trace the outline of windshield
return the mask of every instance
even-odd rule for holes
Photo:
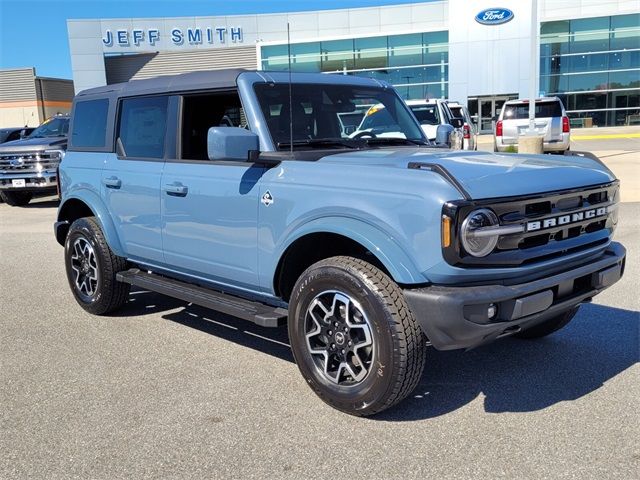
[[[367,140],[366,144],[382,145],[387,138],[390,144],[395,139],[400,139],[421,144],[427,143],[422,131],[412,118],[404,103],[393,90],[373,87],[363,87],[354,85],[318,84],[292,84],[292,102],[289,106],[289,84],[255,84],[255,91],[271,135],[278,149],[289,148],[292,136],[294,145],[319,146],[327,146],[332,142],[343,147],[359,145],[363,147],[363,140]],[[366,119],[372,115],[373,106],[379,106],[385,111],[384,120],[373,125],[365,126]],[[365,113],[365,119],[355,128],[354,122]],[[383,137],[375,142],[368,141]]]
[[[38,127],[30,134],[28,138],[37,138],[54,137],[67,136],[69,128],[69,117],[54,117],[47,120]]]
[[[412,111],[421,125],[440,125],[440,116],[438,110],[437,105],[411,105],[410,107]]]

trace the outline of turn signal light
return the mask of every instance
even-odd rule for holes
[[[448,248],[451,244],[451,218],[443,214],[442,219],[442,244],[443,248]]]
[[[562,132],[565,133],[569,133],[570,131],[570,127],[569,118],[565,116],[563,116],[562,119]]]
[[[503,134],[503,123],[501,120],[496,123],[496,136],[502,136]]]

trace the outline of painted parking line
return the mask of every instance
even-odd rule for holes
[[[586,135],[582,136],[576,135],[572,135],[572,140],[583,140],[606,139],[623,139],[636,138],[640,138],[640,133],[630,133],[626,134],[613,134],[591,135]]]

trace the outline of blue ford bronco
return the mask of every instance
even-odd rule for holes
[[[581,304],[622,278],[626,249],[611,239],[617,223],[619,181],[595,156],[574,153],[561,157],[453,151],[428,141],[414,116],[393,88],[377,80],[348,76],[227,70],[167,76],[95,88],[78,94],[74,100],[68,151],[60,167],[61,202],[54,233],[64,247],[67,278],[77,302],[87,311],[102,316],[126,305],[131,285],[181,299],[271,328],[287,323],[292,352],[304,378],[323,401],[351,415],[372,415],[394,405],[411,393],[421,379],[428,346],[443,350],[473,348],[502,337],[541,338],[567,325]],[[373,105],[384,105],[385,119],[368,130],[345,132],[339,116],[370,111]],[[452,131],[444,124],[437,137],[444,138]]]

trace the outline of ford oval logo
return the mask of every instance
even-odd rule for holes
[[[485,25],[497,25],[506,23],[513,19],[514,14],[511,10],[504,8],[490,8],[481,11],[476,15],[475,20],[479,23]]]

